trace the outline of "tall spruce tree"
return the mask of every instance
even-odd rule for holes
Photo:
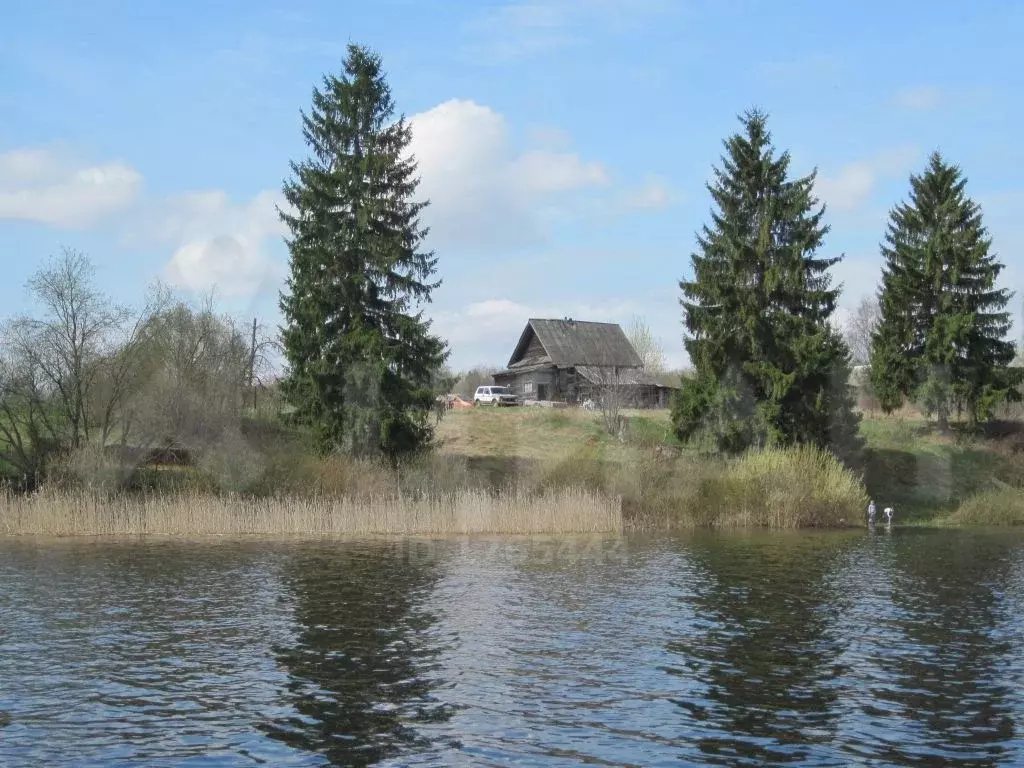
[[[722,451],[737,452],[752,446],[806,443],[828,448],[848,462],[856,463],[862,446],[849,387],[849,352],[841,336],[829,323],[840,291],[832,287],[829,270],[839,259],[814,256],[829,228],[822,223],[824,211],[812,195],[815,174],[788,180],[789,154],[774,155],[764,113],[754,110],[742,116],[743,131],[724,141],[726,152],[708,187],[718,209],[698,236],[699,252],[692,255],[693,278],[680,281],[687,337],[684,343],[695,368],[695,377],[685,380],[673,407],[673,421],[679,438],[688,439],[700,432],[709,433]]]
[[[990,251],[991,241],[983,224],[980,206],[965,194],[966,180],[958,167],[947,163],[938,152],[932,154],[922,175],[911,175],[910,199],[891,210],[887,234],[881,248],[885,262],[880,295],[882,318],[872,342],[871,372],[873,388],[884,409],[891,412],[910,397],[945,428],[953,412],[965,412],[972,424],[990,418],[996,405],[1005,399],[1019,400],[1017,372],[1009,368],[1015,356],[1015,345],[1006,338],[1010,328],[1010,314],[1005,310],[1012,293],[995,285],[1003,266]]]
[[[421,308],[441,281],[432,282],[438,259],[421,247],[428,230],[419,224],[419,215],[427,203],[413,198],[419,182],[415,160],[407,155],[412,133],[403,116],[395,119],[392,99],[379,56],[362,47],[350,44],[341,76],[325,76],[321,88],[314,90],[311,112],[302,112],[303,134],[312,157],[291,165],[293,176],[284,186],[284,195],[293,210],[280,213],[289,230],[290,275],[280,303],[284,317],[283,344],[289,368],[284,388],[299,420],[310,426],[322,451],[340,450],[357,456],[382,455],[394,460],[423,446],[431,439],[432,378],[448,355],[443,341],[432,334]]]

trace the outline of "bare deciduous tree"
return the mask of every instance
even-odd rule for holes
[[[37,312],[8,321],[0,330],[0,470],[31,487],[50,474],[51,457],[68,452],[68,460],[53,465],[61,478],[67,470],[92,473],[111,460],[108,443],[116,439],[120,443],[118,469],[128,471],[155,447],[176,447],[222,468],[243,465],[231,458],[242,449],[241,412],[256,388],[272,383],[272,353],[276,344],[255,320],[249,328],[215,312],[212,295],[200,309],[173,300],[168,289],[157,284],[140,312],[114,306],[94,285],[92,265],[82,254],[68,249],[37,272],[28,285],[37,301]]]
[[[622,414],[623,409],[636,407],[639,393],[635,380],[635,373],[630,369],[624,369],[614,366],[600,366],[595,368],[591,375],[594,380],[593,390],[596,406],[600,412],[603,426],[610,435],[624,437],[626,423]]]
[[[637,407],[639,403],[640,388],[636,369],[621,367],[615,359],[601,359],[598,365],[586,366],[584,375],[590,382],[589,393],[595,407],[599,410],[604,428],[611,435],[621,438],[625,437],[626,422],[621,413],[624,409]]]
[[[101,448],[107,441],[137,369],[137,352],[148,322],[149,309],[136,317],[127,308],[115,306],[94,284],[92,263],[78,251],[67,249],[36,272],[27,286],[36,302],[36,314],[17,317],[5,324],[0,335],[1,358],[0,373],[0,456],[23,482],[32,485],[41,478],[51,456],[63,450],[77,450],[92,442]]]
[[[259,323],[258,318],[253,318],[250,333],[250,339],[247,383],[252,399],[252,408],[255,412],[257,408],[257,397],[259,390],[266,389],[275,370],[272,358],[273,353],[283,354],[283,347],[277,338],[269,332],[264,324]]]
[[[41,377],[55,395],[54,406],[63,422],[69,447],[74,449],[89,439],[91,423],[89,407],[103,360],[114,353],[113,338],[131,316],[126,308],[116,306],[93,285],[93,266],[81,252],[65,249],[59,257],[52,259],[31,278],[27,286],[42,312],[36,317],[24,316],[16,319],[9,326],[7,342],[13,353]]]
[[[857,365],[867,365],[870,359],[872,338],[880,320],[880,311],[877,299],[871,296],[864,296],[859,303],[842,330],[844,338],[850,350],[853,363]]]
[[[475,392],[478,387],[493,384],[493,376],[499,369],[495,367],[483,365],[478,365],[468,371],[460,375],[454,386],[455,392],[465,399],[472,400]]]
[[[124,420],[127,401],[142,386],[155,319],[171,305],[171,295],[166,286],[158,283],[151,291],[143,309],[128,322],[123,325],[113,343],[113,351],[101,360],[97,380],[94,386],[96,396],[90,410],[99,429],[101,446],[108,444],[116,427],[121,426],[121,438],[122,444],[127,436]]]
[[[53,405],[55,394],[47,379],[31,359],[26,358],[18,347],[10,343],[11,336],[9,325],[0,339],[0,460],[7,465],[5,469],[27,487],[33,487],[43,475],[47,459],[59,448],[63,430]]]
[[[250,340],[230,319],[218,316],[213,310],[211,300],[198,310],[179,302],[151,319],[147,332],[140,386],[125,407],[125,432],[131,431],[135,445],[177,445],[195,450],[208,443],[215,443],[228,424],[235,424],[240,417],[247,387],[252,375],[252,348]]]
[[[644,319],[639,316],[634,316],[629,324],[626,335],[643,364],[644,370],[652,376],[659,376],[665,370],[665,358],[664,351],[655,338],[650,328]]]

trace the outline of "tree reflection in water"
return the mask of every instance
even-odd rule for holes
[[[696,621],[684,627],[684,633],[667,643],[679,662],[665,671],[682,679],[697,681],[701,690],[677,702],[698,737],[696,746],[701,762],[760,765],[822,758],[834,738],[837,716],[835,679],[843,672],[837,665],[843,644],[829,626],[838,603],[828,577],[842,553],[853,545],[856,538],[832,535],[824,538],[804,532],[797,534],[759,534],[696,535],[685,545],[699,573],[688,600]]]
[[[436,618],[420,607],[439,577],[438,550],[427,542],[406,541],[319,546],[301,549],[285,569],[285,581],[294,601],[295,635],[293,643],[273,649],[278,664],[289,676],[286,695],[294,712],[262,725],[263,732],[296,748],[323,754],[333,765],[368,765],[413,750],[429,748],[429,741],[417,732],[417,725],[447,721],[451,712],[432,695],[436,682],[431,676],[442,644],[436,633]]]
[[[890,626],[902,636],[899,652],[890,647],[878,653],[873,661],[889,682],[871,691],[876,703],[870,712],[882,728],[893,715],[902,719],[905,737],[878,755],[901,764],[928,759],[945,764],[992,764],[1007,759],[1015,734],[1012,696],[1019,685],[1022,669],[1012,641],[1014,616],[1004,599],[1014,580],[1015,555],[1019,555],[1019,541],[1001,535],[974,531],[954,532],[922,531],[893,538],[891,549],[893,576],[888,596],[893,608]]]

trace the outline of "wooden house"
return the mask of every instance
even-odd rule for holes
[[[561,402],[577,405],[589,399],[598,399],[602,393],[614,389],[624,397],[624,405],[631,407],[668,407],[672,388],[660,383],[644,371],[642,362],[619,324],[579,321],[568,318],[563,320],[547,319],[529,319],[513,351],[506,369],[493,375],[495,384],[508,387],[524,400]]]

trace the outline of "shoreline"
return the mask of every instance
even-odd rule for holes
[[[938,532],[981,532],[1002,533],[1019,529],[1024,533],[1024,524],[947,523],[938,519],[893,525],[890,529],[877,525],[873,531],[866,526],[783,528],[752,527],[679,528],[658,530],[633,528],[627,525],[620,530],[567,531],[561,532],[503,532],[487,531],[456,533],[413,531],[397,533],[321,533],[313,531],[300,532],[164,532],[158,531],[117,533],[80,531],[69,533],[49,533],[0,531],[0,543],[22,543],[52,545],[69,543],[124,544],[152,543],[211,544],[314,544],[321,543],[344,544],[447,544],[463,542],[488,543],[556,544],[560,546],[575,544],[611,543],[639,539],[667,540],[709,535],[736,536],[817,536],[850,535],[883,536],[895,533]]]
[[[453,411],[440,422],[435,449],[394,470],[374,461],[315,456],[304,447],[299,434],[268,422],[248,422],[238,446],[197,455],[195,466],[130,466],[92,448],[70,458],[65,469],[33,495],[0,492],[0,534],[138,535],[332,537],[338,535],[442,536],[454,533],[509,535],[566,534],[599,530],[658,534],[690,530],[865,530],[867,500],[896,509],[894,528],[1009,527],[1024,523],[1024,458],[1013,437],[964,440],[937,433],[920,420],[866,418],[861,427],[867,443],[864,466],[854,474],[831,456],[811,448],[761,449],[731,457],[674,441],[666,411],[629,411],[627,435],[608,436],[592,413],[527,408]]]

